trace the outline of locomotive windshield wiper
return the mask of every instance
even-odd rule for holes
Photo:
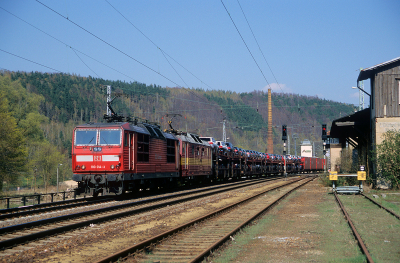
[[[87,143],[90,144],[92,142],[95,137],[94,137]]]

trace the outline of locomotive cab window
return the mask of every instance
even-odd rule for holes
[[[75,132],[75,145],[77,146],[96,145],[97,141],[97,132],[96,130],[84,129],[77,129]]]
[[[99,130],[100,135],[99,138],[99,145],[121,145],[121,130],[119,129],[103,129]]]

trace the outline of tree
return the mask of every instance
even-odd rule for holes
[[[375,153],[378,172],[381,178],[390,182],[393,188],[400,188],[400,132],[391,130],[383,134],[383,140],[381,144],[377,146],[376,155]]]
[[[46,193],[48,185],[56,185],[56,172],[58,164],[62,163],[66,163],[64,155],[61,154],[54,145],[50,144],[47,140],[42,142],[38,142],[31,145],[30,150],[32,154],[30,165],[32,167],[36,167],[42,180]]]
[[[26,170],[26,161],[27,151],[25,145],[25,138],[22,133],[18,128],[15,120],[8,111],[8,101],[2,92],[0,92],[0,192],[3,187],[3,182],[6,182],[8,186],[17,184],[19,182],[20,174]]]

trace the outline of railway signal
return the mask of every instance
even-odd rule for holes
[[[282,125],[282,140],[286,141],[287,139],[287,125]]]
[[[323,141],[327,140],[327,137],[326,124],[322,124],[322,140],[325,140]]]

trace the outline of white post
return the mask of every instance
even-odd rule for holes
[[[58,164],[57,169],[57,195],[59,191],[59,166],[63,164]]]

